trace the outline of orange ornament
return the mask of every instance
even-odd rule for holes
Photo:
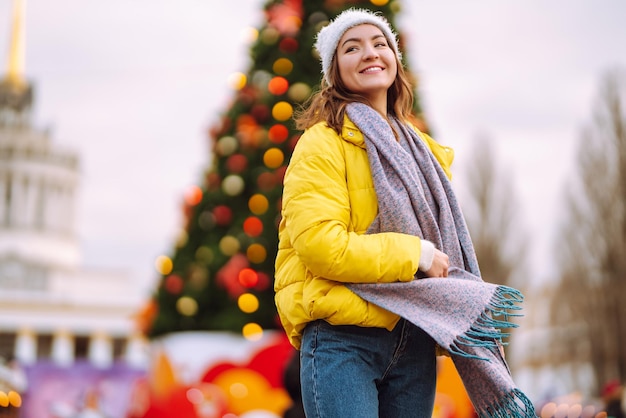
[[[284,94],[288,91],[289,87],[289,83],[286,78],[280,76],[276,76],[271,79],[268,84],[268,90],[271,94],[276,95],[280,95]]]

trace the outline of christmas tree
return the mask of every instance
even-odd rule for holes
[[[280,329],[275,307],[273,285],[274,261],[277,249],[277,227],[280,217],[282,181],[290,156],[301,132],[295,130],[292,114],[318,87],[321,80],[319,58],[313,47],[316,33],[340,12],[350,7],[365,8],[381,12],[395,28],[394,16],[400,11],[399,0],[269,0],[264,5],[265,21],[250,49],[252,68],[236,76],[234,97],[219,122],[210,131],[212,160],[203,179],[185,197],[185,233],[176,242],[171,257],[161,257],[159,268],[161,279],[153,301],[154,314],[145,331],[152,337],[178,331],[195,330],[233,331],[253,339],[265,329]],[[417,127],[425,129],[420,110],[416,100],[415,111]],[[396,29],[399,34],[400,46],[404,50],[402,34]]]

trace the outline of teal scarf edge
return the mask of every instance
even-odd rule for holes
[[[491,361],[487,358],[478,356],[467,351],[468,348],[494,348],[498,349],[500,345],[507,345],[503,338],[509,336],[509,333],[502,332],[502,329],[516,328],[519,327],[508,318],[513,317],[520,317],[524,315],[510,312],[523,309],[518,304],[523,302],[524,296],[519,290],[506,286],[497,286],[495,291],[485,309],[477,318],[467,331],[456,338],[449,348],[450,352],[460,356],[482,360]],[[495,319],[500,317],[504,319]]]
[[[536,417],[534,406],[530,399],[519,389],[514,389],[497,402],[488,406],[481,410],[476,410],[479,418],[519,418]]]

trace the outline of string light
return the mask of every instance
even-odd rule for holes
[[[240,295],[238,299],[238,306],[241,311],[245,313],[252,313],[258,310],[259,306],[259,302],[258,298],[254,295],[250,293],[245,293]]]
[[[277,96],[284,94],[288,91],[289,85],[288,80],[283,77],[277,76],[272,78],[268,84],[268,91],[272,94]]]
[[[272,68],[275,73],[279,75],[288,75],[293,69],[293,64],[289,59],[285,58],[278,58],[274,63]]]
[[[158,273],[162,275],[166,275],[170,274],[173,268],[173,263],[170,257],[169,257],[165,255],[161,255],[156,258],[155,263],[155,267]]]
[[[176,307],[178,311],[181,315],[188,316],[192,316],[196,314],[198,310],[198,305],[196,301],[192,298],[187,296],[183,296],[177,300]]]
[[[220,250],[224,255],[231,256],[235,254],[239,251],[240,244],[238,239],[230,235],[226,235],[220,240],[219,245]]]
[[[264,214],[267,210],[269,206],[269,201],[264,195],[257,193],[250,197],[248,202],[248,206],[251,212],[257,215]]]
[[[200,187],[194,185],[189,187],[188,188],[185,194],[185,202],[190,206],[194,206],[200,203],[202,199],[203,193]]]
[[[265,164],[268,168],[277,168],[281,166],[284,160],[284,155],[281,149],[275,148],[270,148],[264,153],[263,160]]]
[[[267,252],[264,246],[260,244],[256,243],[249,246],[246,252],[246,255],[250,262],[257,264],[261,263],[265,260],[267,256]]]
[[[247,76],[244,74],[240,72],[235,72],[229,76],[227,81],[229,86],[233,89],[236,90],[240,90],[244,88],[247,83]]]
[[[286,121],[291,118],[293,113],[293,109],[292,105],[288,102],[284,101],[280,101],[273,106],[272,111],[272,115],[276,120],[281,121]]]
[[[261,339],[263,335],[263,330],[261,326],[255,323],[249,323],[244,326],[242,330],[242,334],[247,340],[252,341],[257,341]]]

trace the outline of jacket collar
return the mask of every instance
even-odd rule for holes
[[[357,127],[346,115],[344,118],[344,122],[342,130],[342,139],[355,145],[365,149],[366,147],[363,135],[361,131]]]

